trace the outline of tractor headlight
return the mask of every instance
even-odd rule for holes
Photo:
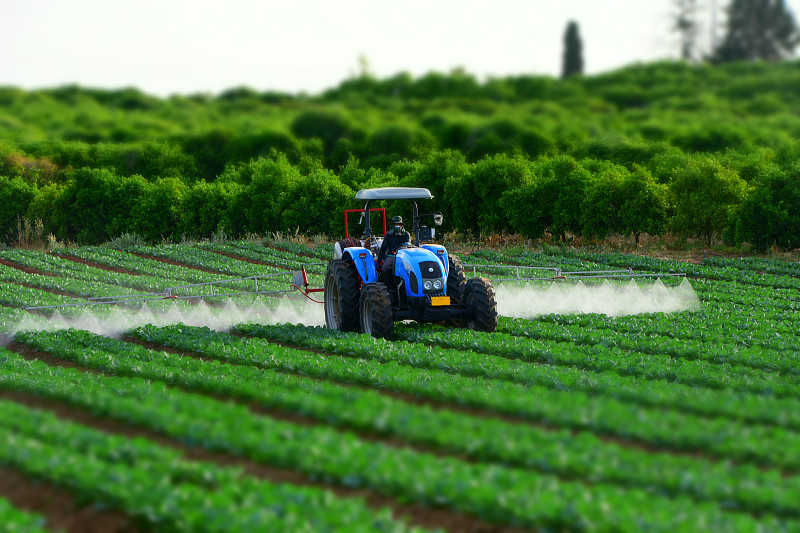
[[[437,290],[441,290],[443,286],[442,280],[438,279],[433,282],[433,288]]]
[[[431,280],[424,280],[423,284],[423,288],[426,290],[432,290],[434,284],[433,283]]]

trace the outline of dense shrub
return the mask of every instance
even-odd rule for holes
[[[92,244],[105,242],[114,236],[109,230],[116,221],[122,219],[129,212],[132,201],[130,191],[124,187],[126,179],[104,169],[82,168],[74,172],[71,180],[58,200],[54,215],[59,221],[57,235],[64,239],[73,239],[81,244]]]
[[[302,175],[297,180],[291,181],[279,197],[281,218],[275,228],[264,228],[269,231],[279,230],[292,232],[296,231],[308,235],[322,234],[339,236],[344,234],[344,227],[341,210],[353,202],[354,192],[351,188],[341,183],[336,175],[320,166]]]
[[[22,178],[18,177],[11,178],[0,176],[0,210],[0,243],[7,243],[11,241],[16,231],[18,221],[27,215],[28,210],[32,201],[36,195],[37,189],[26,180]]]
[[[762,252],[774,245],[786,249],[794,249],[800,247],[800,177],[794,174],[786,175],[774,173],[762,178],[738,210],[735,223],[734,240],[738,243],[746,242],[751,244],[754,250]]]
[[[225,218],[230,201],[242,189],[241,185],[234,183],[217,182],[209,183],[201,181],[194,184],[187,189],[181,200],[180,210],[182,234],[192,238],[199,238],[208,237],[224,227],[230,227]]]
[[[181,180],[174,178],[162,178],[152,182],[148,182],[135,202],[132,204],[127,226],[129,231],[140,235],[150,242],[168,241],[180,235],[176,235],[181,227],[181,214],[182,200],[188,187]],[[124,232],[116,232],[117,235]]]
[[[291,132],[300,139],[320,139],[327,155],[329,154],[338,140],[342,138],[350,138],[359,141],[363,136],[363,132],[354,124],[352,120],[343,113],[339,111],[321,109],[304,111],[295,118],[291,125]]]
[[[530,164],[526,159],[514,158],[504,155],[498,155],[493,157],[488,157],[472,165],[467,173],[446,183],[445,193],[453,208],[453,220],[455,227],[461,231],[468,231],[485,234],[511,230],[507,214],[502,208],[501,199],[506,191],[520,187],[531,180]]]
[[[621,209],[625,200],[623,196],[623,184],[628,173],[624,167],[606,162],[600,164],[594,164],[593,175],[589,182],[580,205],[582,225],[582,234],[589,237],[605,238],[611,232],[620,231],[622,226]]]
[[[725,167],[717,160],[707,156],[695,156],[690,158],[686,167],[678,170],[674,179],[670,186],[670,190],[675,206],[675,214],[671,224],[673,231],[684,236],[703,236],[710,247],[713,234],[721,235],[731,221],[731,216],[740,202],[744,199],[747,193],[747,185],[735,171]]]

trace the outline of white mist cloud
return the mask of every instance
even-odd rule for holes
[[[167,302],[158,300],[143,304],[138,310],[114,306],[90,306],[82,308],[65,308],[63,313],[57,310],[49,317],[28,313],[7,329],[10,338],[18,331],[49,331],[71,328],[81,329],[117,339],[131,329],[147,324],[162,326],[180,324],[209,327],[214,330],[227,332],[237,324],[251,322],[268,324],[287,323],[321,326],[325,324],[323,306],[306,299],[290,299],[285,296],[279,299],[258,297],[252,302],[228,299],[219,306],[210,306],[203,299],[198,302],[176,301]],[[499,314],[509,317],[530,319],[545,314],[599,313],[614,316],[659,312],[666,313],[696,309],[700,303],[688,280],[684,279],[681,284],[669,288],[659,280],[652,282],[612,282],[607,280],[597,284],[558,282],[540,286],[525,284],[501,284],[496,287]]]
[[[667,287],[661,281],[637,283],[636,281],[620,282],[606,280],[598,284],[590,284],[563,282],[553,282],[548,285],[534,285],[502,284],[496,287],[499,314],[509,317],[520,318],[532,318],[546,314],[566,314],[597,313],[612,316],[622,316],[645,313],[668,313],[696,309],[699,305],[699,300],[688,280],[684,279],[680,284],[674,287]]]

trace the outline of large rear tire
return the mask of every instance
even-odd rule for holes
[[[486,332],[495,332],[498,324],[498,317],[495,293],[491,281],[486,278],[479,277],[467,280],[464,293],[464,302],[468,308],[472,308],[474,311],[473,317],[466,320],[466,326],[470,329]]]
[[[326,272],[324,290],[324,302],[326,326],[330,329],[352,332],[359,331],[359,292],[358,273],[352,261],[339,259],[329,262]]]
[[[365,285],[362,289],[359,303],[361,332],[377,338],[383,338],[388,339],[392,337],[393,333],[393,318],[391,302],[388,290],[384,283],[376,282]]]

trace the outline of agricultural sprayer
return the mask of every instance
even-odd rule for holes
[[[359,190],[354,199],[364,202],[361,208],[344,210],[345,238],[335,243],[332,258],[326,263],[298,264],[298,270],[169,287],[160,292],[110,297],[90,297],[80,303],[26,308],[36,310],[112,304],[126,306],[154,300],[181,300],[258,295],[283,297],[298,293],[323,306],[326,327],[333,329],[366,333],[376,337],[391,338],[395,322],[409,320],[427,323],[436,323],[488,332],[496,331],[498,321],[498,304],[494,283],[654,277],[686,276],[682,273],[640,274],[631,269],[582,271],[571,271],[556,267],[515,266],[492,264],[464,264],[441,244],[434,244],[435,228],[427,225],[440,226],[443,222],[441,213],[421,213],[419,202],[433,198],[426,188],[389,187]],[[411,225],[409,234],[399,215],[392,218],[393,228],[387,232],[386,207],[374,207],[379,202],[391,202],[395,206],[408,201]],[[309,281],[308,269],[325,267],[323,287],[313,287]],[[352,235],[348,215],[359,215],[360,234]],[[380,215],[379,227],[383,228],[383,235],[373,235],[373,215]],[[283,290],[270,289],[277,281],[285,284]],[[321,301],[314,299],[315,292],[324,294]]]

